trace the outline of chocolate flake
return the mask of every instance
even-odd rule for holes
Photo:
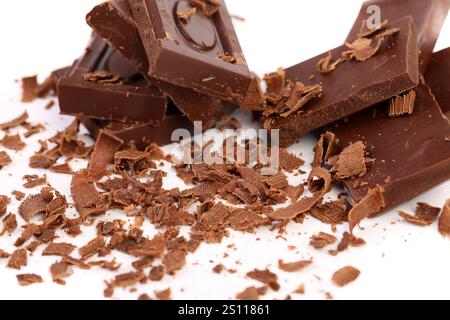
[[[335,272],[332,278],[333,283],[337,286],[342,287],[343,287],[354,281],[359,277],[361,272],[357,269],[351,266],[347,266]]]
[[[294,172],[293,171],[298,169],[305,164],[305,161],[297,156],[289,152],[285,149],[280,149],[280,157],[279,159],[281,168],[285,170],[290,173]]]
[[[7,266],[9,268],[20,270],[22,267],[27,266],[27,251],[24,249],[17,249],[17,250],[13,252],[9,258],[9,260]]]
[[[7,210],[7,206],[10,202],[10,200],[7,196],[1,195],[0,196],[0,217],[1,217],[6,214]]]
[[[407,221],[413,224],[421,226],[428,226],[434,223],[438,217],[442,209],[433,207],[428,204],[421,202],[417,204],[416,212],[415,216],[409,214],[404,212],[400,212],[399,215]]]
[[[0,237],[7,233],[10,234],[11,234],[16,230],[18,225],[17,222],[16,215],[12,214],[9,214],[4,218],[3,223],[3,227],[0,233]]]
[[[370,216],[374,215],[378,213],[385,207],[384,192],[384,187],[378,186],[375,188],[370,190],[366,196],[357,204],[350,210],[348,218],[349,222],[350,230],[351,231],[364,219]]]
[[[0,130],[8,130],[12,128],[14,128],[23,124],[28,120],[29,116],[26,110],[25,112],[18,117],[10,121],[0,124]]]
[[[401,116],[405,114],[411,115],[413,113],[415,102],[416,94],[415,90],[412,90],[407,93],[402,95],[397,96],[391,99],[389,105],[389,115],[391,118]]]
[[[53,165],[50,169],[51,172],[62,174],[67,174],[72,175],[75,173],[68,162],[63,164]]]
[[[27,286],[40,283],[43,283],[43,280],[41,276],[34,274],[20,274],[22,275],[17,275],[16,277],[20,286]]]
[[[243,292],[237,294],[236,297],[237,300],[248,301],[252,301],[259,300],[260,298],[260,291],[258,288],[254,287],[248,287],[250,288],[246,288]]]
[[[182,269],[186,263],[186,258],[187,254],[185,251],[181,250],[175,250],[167,253],[163,258],[163,264],[165,267],[166,272],[171,275],[175,274],[175,272]]]
[[[358,142],[351,144],[341,152],[336,161],[331,168],[331,172],[334,173],[337,179],[342,180],[357,176],[361,177],[365,175],[367,171],[365,155],[365,146],[362,141],[358,141]]]
[[[169,301],[167,300],[172,300],[171,293],[171,289],[170,288],[160,291],[155,291],[155,295],[158,300]]]
[[[39,214],[47,212],[47,206],[50,204],[54,197],[52,193],[48,188],[41,189],[41,193],[33,195],[28,196],[20,205],[18,210],[21,217],[27,222],[29,222],[31,218]]]
[[[162,280],[165,274],[165,271],[164,266],[157,266],[152,268],[149,274],[149,280],[156,282]]]
[[[260,282],[267,285],[272,289],[275,291],[279,290],[280,286],[277,281],[278,281],[278,276],[270,271],[269,269],[261,270],[256,269],[252,271],[247,273],[247,276],[252,279]]]
[[[26,77],[22,78],[21,83],[22,81],[22,102],[27,103],[34,101],[37,97],[36,90],[38,86],[37,75],[32,75],[34,76]]]
[[[309,213],[321,222],[332,225],[338,225],[348,221],[348,214],[350,209],[350,205],[346,199],[340,200],[332,201],[320,204],[317,205],[310,210]]]
[[[319,61],[317,66],[320,73],[325,74],[326,74],[330,73],[336,69],[336,67],[344,61],[342,58],[337,59],[339,60],[333,61],[333,60],[331,52],[329,52],[326,57],[323,58]]]
[[[314,153],[314,158],[312,166],[315,167],[319,167],[323,166],[325,162],[327,162],[330,157],[334,147],[337,141],[335,134],[330,132],[325,132],[327,133],[322,134],[314,150],[315,154]]]
[[[66,284],[65,280],[62,279],[69,276],[73,273],[71,266],[73,265],[63,260],[50,265],[50,273],[52,277],[53,282],[54,282],[60,285],[64,285]]]
[[[182,23],[187,24],[192,16],[197,13],[197,9],[198,8],[194,7],[181,12],[177,12],[177,15],[179,19]]]
[[[217,13],[219,11],[221,4],[221,0],[191,0],[192,5],[193,5],[201,11],[205,16],[210,17]]]
[[[449,237],[450,239],[450,199],[446,201],[439,220],[439,224],[438,229],[441,234],[445,237]]]
[[[89,164],[89,170],[93,175],[95,179],[100,179],[105,175],[107,170],[107,166],[113,163],[115,154],[120,148],[123,145],[124,141],[118,138],[108,131],[102,130],[100,133],[96,143],[93,150]]]
[[[329,245],[330,245],[336,242],[337,240],[338,239],[334,236],[323,232],[320,232],[320,233],[311,237],[310,242],[310,246],[316,249],[322,249]]]
[[[0,250],[0,259],[6,259],[10,257],[10,254],[5,251],[1,249]]]
[[[20,135],[19,134],[13,135],[6,134],[0,142],[0,144],[4,146],[6,148],[12,150],[19,151],[24,149],[26,145],[25,144],[21,139]]]
[[[38,175],[25,175],[22,179],[27,181],[23,186],[24,188],[31,189],[39,186],[44,185],[47,183],[47,178],[45,174],[43,177],[39,177]]]
[[[79,248],[79,252],[80,256],[84,259],[87,259],[102,251],[105,247],[105,241],[103,237],[102,236],[98,236],[83,247]]]
[[[73,251],[76,247],[74,245],[66,243],[50,243],[44,250],[42,254],[44,256],[69,256]]]
[[[309,266],[313,263],[313,260],[303,260],[295,262],[287,263],[286,264],[283,260],[279,260],[278,263],[279,268],[284,271],[287,272],[296,272],[304,269],[305,268]]]

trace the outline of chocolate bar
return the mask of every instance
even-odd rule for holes
[[[249,70],[224,1],[218,0],[129,0],[130,6],[134,17],[149,61],[148,74],[152,77],[183,87],[195,90],[200,93],[239,105],[249,103],[254,100],[247,96],[250,91],[253,78]]]
[[[81,122],[91,134],[94,139],[97,139],[102,129],[106,129],[112,132],[114,136],[115,136],[122,140],[127,144],[134,141],[138,149],[143,150],[151,143],[155,143],[162,146],[167,145],[172,143],[171,138],[173,131],[180,129],[186,129],[192,134],[194,131],[194,127],[191,121],[185,117],[180,115],[168,115],[161,124],[160,128],[149,125],[142,124],[140,125],[134,125],[117,122],[113,122],[98,120],[90,118],[81,118]]]
[[[411,199],[446,181],[450,178],[450,122],[443,114],[429,87],[422,82],[415,90],[416,94],[413,114],[394,118],[388,116],[389,103],[385,102],[370,110],[365,111],[337,124],[331,130],[339,140],[337,152],[353,143],[361,141],[366,145],[367,156],[375,160],[369,167],[367,172],[364,176],[350,179],[343,182],[346,189],[356,204],[367,195],[369,191],[379,186],[384,188],[385,212]]]
[[[300,82],[308,86],[319,85],[323,88],[323,95],[310,101],[298,111],[286,116],[276,114],[269,116],[264,126],[269,129],[281,129],[280,136],[280,145],[288,146],[294,143],[305,134],[330,124],[338,120],[381,102],[413,88],[419,83],[418,54],[415,29],[411,16],[390,24],[387,30],[399,30],[397,32],[388,36],[374,55],[365,61],[343,60],[342,56],[349,50],[348,46],[341,46],[331,51],[296,65],[285,70],[286,78],[294,83]],[[320,70],[319,64],[327,59],[341,62],[332,70],[326,73]]]
[[[426,82],[430,87],[443,112],[450,118],[450,48],[448,48],[433,54],[426,73]]]
[[[378,6],[381,10],[381,23],[385,20],[394,21],[410,15],[413,19],[417,31],[418,47],[420,51],[419,70],[424,74],[436,43],[448,12],[450,5],[450,0],[370,0],[363,4],[357,19],[347,39],[348,42],[354,41],[358,36],[362,28],[366,31],[368,19],[371,20],[372,12],[368,12],[369,6]]]
[[[192,122],[201,121],[205,130],[213,127],[217,121],[233,111],[235,107],[228,103],[223,102],[219,99],[200,94],[190,89],[184,88],[165,82],[154,79],[148,75],[149,61],[139,34],[136,22],[133,17],[129,5],[128,0],[116,0],[102,3],[94,8],[86,17],[86,21],[90,25],[97,35],[101,37],[118,53],[122,56],[153,84],[170,97],[170,98],[177,106]]]
[[[155,126],[160,125],[166,115],[168,101],[166,95],[147,81],[124,59],[117,54],[99,37],[94,35],[85,54],[80,60],[76,61],[69,73],[58,82],[58,94],[61,112],[63,114],[124,122],[149,123]]]

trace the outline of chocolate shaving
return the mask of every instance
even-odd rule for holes
[[[276,112],[281,114],[279,116],[286,118],[292,114],[298,111],[303,107],[310,101],[316,98],[321,97],[323,93],[323,89],[321,85],[305,86],[302,82],[297,82],[294,87],[289,98],[288,97],[286,101],[283,109]]]
[[[26,110],[25,112],[18,117],[10,121],[0,124],[0,130],[7,130],[13,128],[14,128],[23,124],[28,120],[29,116]]]
[[[45,126],[41,124],[40,124],[33,126],[29,126],[24,134],[25,139],[26,138],[29,138],[34,135],[39,133],[45,130]]]
[[[313,260],[303,260],[295,262],[287,263],[286,264],[283,260],[279,260],[278,263],[279,268],[283,271],[288,272],[297,272],[309,266],[313,263]]]
[[[278,281],[278,276],[270,271],[269,269],[261,270],[256,269],[252,271],[247,273],[246,275],[250,278],[254,280],[258,281],[269,286],[272,290],[277,291],[280,289],[280,286],[277,281]]]
[[[20,191],[15,190],[10,193],[15,197],[15,198],[17,201],[21,201],[25,198],[26,194]]]
[[[442,211],[441,215],[439,219],[439,224],[438,229],[441,234],[445,237],[449,237],[450,239],[450,199],[448,200],[447,200]]]
[[[76,247],[74,245],[66,243],[50,243],[44,250],[42,254],[44,256],[69,256],[73,251]]]
[[[335,272],[332,278],[333,283],[337,286],[342,287],[343,287],[354,281],[359,277],[361,272],[357,269],[351,266],[347,266]]]
[[[1,249],[0,250],[0,259],[6,259],[10,257],[10,254]]]
[[[29,222],[31,218],[39,214],[43,214],[47,212],[47,206],[50,204],[54,197],[50,189],[45,188],[41,190],[41,193],[33,195],[28,196],[20,205],[18,210],[21,217],[27,222]]]
[[[65,164],[53,165],[50,169],[50,171],[56,173],[63,174],[67,174],[72,175],[75,173],[69,164],[70,163],[63,163]]]
[[[71,266],[73,265],[63,260],[50,265],[50,271],[52,278],[53,282],[54,282],[60,285],[64,285],[66,284],[65,280],[62,279],[69,276],[73,273]]]
[[[322,134],[314,150],[315,151],[314,158],[312,166],[315,167],[320,167],[324,165],[324,163],[326,163],[330,157],[334,147],[337,141],[335,134],[330,132],[325,132],[327,133]]]
[[[41,276],[34,274],[20,274],[22,275],[17,275],[16,277],[20,286],[27,286],[40,283],[43,283],[43,280]]]
[[[340,180],[342,180],[357,176],[362,177],[367,173],[366,161],[365,154],[365,146],[362,141],[358,141],[358,142],[351,144],[341,152],[336,161],[333,165],[330,171],[335,174],[335,177]]]
[[[114,160],[114,156],[116,152],[120,149],[124,142],[120,139],[115,136],[109,131],[102,130],[100,133],[96,143],[93,150],[89,164],[89,170],[93,176],[95,180],[102,178],[106,173],[108,165],[112,164]]]
[[[0,233],[0,237],[7,233],[10,234],[11,234],[16,230],[18,225],[16,217],[16,215],[12,214],[8,214],[3,220],[3,227]]]
[[[217,13],[220,9],[221,3],[222,0],[191,0],[192,5],[193,5],[205,15],[205,16],[210,17]]]
[[[25,144],[21,139],[20,135],[18,134],[14,135],[10,135],[6,134],[0,142],[0,144],[4,146],[6,148],[12,150],[19,151],[24,149],[26,145]]]
[[[345,61],[341,58],[337,59],[339,60],[333,61],[333,60],[331,52],[329,52],[325,58],[320,59],[317,66],[320,73],[322,74],[326,74],[330,73],[336,69],[338,65]]]
[[[433,207],[425,203],[419,202],[417,205],[415,216],[409,214],[404,212],[400,212],[399,215],[407,221],[413,224],[421,226],[428,226],[434,223],[437,219],[442,209]]]
[[[259,300],[261,295],[263,295],[260,289],[261,288],[252,287],[248,287],[250,288],[246,288],[243,292],[237,294],[236,297],[237,300],[248,301],[252,301]]]
[[[348,218],[349,222],[350,229],[351,233],[355,227],[364,219],[378,213],[385,207],[384,192],[384,187],[378,186],[375,188],[370,190],[366,196],[357,204],[350,210]]]
[[[82,74],[82,78],[84,81],[100,83],[101,84],[118,84],[122,83],[122,81],[121,77],[117,75],[107,71],[95,71],[97,72]]]
[[[414,109],[415,101],[416,97],[416,93],[413,89],[407,93],[402,95],[397,96],[391,99],[389,105],[389,116],[392,118],[401,116],[405,114],[411,115],[413,113]]]
[[[164,266],[157,266],[152,268],[149,274],[149,280],[156,282],[162,280],[165,274],[165,271]]]
[[[374,39],[370,38],[359,38],[352,43],[346,43],[346,45],[350,50],[344,52],[343,55],[344,58],[353,59],[362,62],[367,60],[374,56],[379,50],[381,46],[385,39],[401,30],[394,28],[389,29],[385,30],[380,33],[376,35]]]
[[[27,266],[27,251],[24,249],[19,249],[15,251],[14,251],[9,258],[9,260],[7,266],[9,268],[20,270],[22,267]]]
[[[6,214],[7,210],[7,206],[10,202],[10,200],[7,196],[1,195],[0,196],[0,217],[1,217]]]
[[[330,245],[336,242],[337,240],[338,239],[334,236],[323,232],[318,233],[320,234],[315,235],[310,238],[310,246],[314,248],[315,249],[322,249],[329,245]]]
[[[12,160],[8,154],[4,151],[0,151],[0,170],[7,165],[9,165],[12,161]]]
[[[285,170],[290,173],[294,172],[293,171],[298,169],[305,164],[305,161],[297,156],[289,152],[285,149],[280,149],[279,159],[281,168]]]
[[[350,205],[347,200],[335,200],[337,201],[332,201],[317,205],[310,210],[309,213],[321,222],[332,225],[338,225],[348,221],[348,214],[350,209]]]
[[[87,244],[79,249],[79,253],[81,257],[85,260],[88,259],[98,253],[100,253],[104,250],[105,246],[105,241],[103,237],[102,236],[98,236]]]
[[[25,175],[22,179],[27,181],[23,186],[24,188],[31,189],[39,186],[44,185],[47,183],[47,178],[45,174],[43,177],[39,177],[38,175]]]
[[[260,226],[269,224],[269,220],[261,216],[250,210],[244,209],[238,209],[233,211],[227,220],[227,224],[233,229],[239,231],[248,232],[252,232],[255,228]]]
[[[288,180],[285,174],[281,172],[280,172],[278,173],[277,173],[264,180],[267,185],[271,188],[276,189],[282,189],[287,187],[289,183],[288,184]]]

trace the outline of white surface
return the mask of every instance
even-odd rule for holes
[[[328,291],[337,299],[398,298],[450,298],[450,254],[450,240],[445,240],[438,234],[436,225],[424,229],[400,222],[395,211],[377,219],[363,221],[363,229],[356,232],[368,242],[365,247],[348,251],[336,257],[331,257],[326,251],[316,251],[308,246],[309,236],[320,231],[331,232],[329,227],[309,218],[303,225],[294,224],[288,225],[286,239],[276,239],[276,234],[263,228],[254,235],[233,234],[220,245],[203,245],[195,255],[189,257],[188,264],[176,277],[138,287],[138,292],[133,294],[122,290],[115,292],[118,298],[136,298],[141,292],[153,295],[153,291],[170,287],[176,299],[228,299],[249,286],[259,284],[245,277],[245,273],[255,268],[269,267],[279,275],[282,290],[276,293],[270,292],[266,298],[283,299],[302,283],[306,285],[306,296],[292,295],[299,299],[323,299]],[[91,32],[84,22],[84,16],[97,1],[77,0],[65,1],[43,0],[17,0],[4,3],[0,15],[1,44],[0,59],[0,122],[11,119],[27,108],[32,123],[45,122],[48,131],[27,140],[27,150],[17,153],[8,151],[14,159],[14,164],[0,171],[0,194],[8,194],[13,189],[23,190],[21,178],[24,174],[45,173],[28,168],[28,157],[38,149],[37,140],[50,137],[69,123],[71,119],[58,116],[56,107],[50,111],[44,111],[45,100],[26,105],[20,103],[20,89],[15,79],[37,73],[44,77],[52,70],[68,64],[82,53]],[[288,66],[340,45],[354,21],[362,1],[327,0],[303,1],[281,0],[227,0],[230,12],[246,18],[245,22],[234,22],[250,67],[261,74],[274,70],[279,66]],[[22,298],[27,299],[101,299],[103,295],[103,281],[114,276],[103,270],[77,271],[67,281],[67,286],[61,287],[51,282],[48,267],[57,257],[41,257],[38,250],[29,260],[29,267],[17,272],[5,268],[6,260],[0,260],[0,299]],[[342,289],[333,286],[330,279],[334,271],[346,265],[353,265],[362,271],[360,278],[354,283]],[[412,212],[419,199],[441,208],[449,195],[450,181],[400,208]],[[316,260],[313,266],[299,273],[287,274],[277,270],[277,259],[291,261],[312,257]],[[27,288],[18,287],[15,274],[30,272],[44,276],[45,283]],[[68,196],[70,177],[47,173],[51,185]],[[314,143],[309,137],[290,150],[302,153],[309,164]],[[436,50],[450,46],[450,20],[446,24]],[[220,261],[228,268],[239,270],[237,274],[214,275],[211,270]],[[20,232],[16,231],[14,235],[0,238],[0,248],[12,251],[12,243]],[[92,234],[75,239],[60,238],[81,246],[92,238]],[[121,257],[123,273],[129,271],[132,259]],[[8,207],[10,212],[17,213],[17,200]],[[166,179],[167,186],[177,184],[176,180]],[[155,231],[147,224],[146,231],[149,236]],[[227,245],[235,243],[236,250],[226,249]],[[288,251],[289,244],[295,246],[298,250]],[[72,164],[78,168],[86,165],[80,162]],[[224,252],[228,252],[230,257],[222,261]],[[339,237],[347,226],[340,226]]]

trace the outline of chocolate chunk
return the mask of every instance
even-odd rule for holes
[[[417,85],[419,81],[418,67],[416,62],[418,53],[416,45],[416,36],[411,18],[406,18],[392,24],[391,27],[401,29],[398,33],[390,36],[382,45],[379,51],[371,58],[364,62],[358,62],[353,60],[344,62],[332,73],[323,75],[316,70],[317,61],[322,59],[325,55],[314,58],[287,69],[285,77],[293,82],[301,82],[307,85],[314,83],[320,83],[323,88],[324,95],[320,98],[312,100],[300,111],[286,118],[279,116],[270,116],[265,123],[265,127],[269,129],[281,129],[280,136],[280,145],[288,146],[296,142],[299,137],[313,130],[338,120],[411,89]],[[342,46],[331,51],[333,56],[340,56],[347,48]],[[313,81],[308,78],[312,74],[316,75]]]
[[[117,54],[101,39],[97,36],[93,36],[85,55],[74,64],[70,72],[58,82],[58,95],[60,107],[63,114],[78,116],[87,116],[99,119],[126,122],[151,123],[159,126],[166,116],[167,106],[167,97],[150,84],[124,59]],[[122,82],[116,81],[119,76]],[[82,101],[78,100],[82,97]]]
[[[434,46],[437,41],[449,9],[450,5],[447,1],[435,0],[424,1],[420,0],[371,0],[364,3],[353,27],[347,38],[347,42],[351,42],[360,37],[370,35],[377,28],[368,29],[373,26],[368,24],[371,17],[368,11],[369,6],[375,5],[379,7],[381,11],[383,20],[387,20],[392,22],[407,16],[412,16],[417,32],[418,45],[420,53],[420,58],[419,63],[421,74],[425,71],[428,63],[432,55]]]
[[[415,217],[409,214],[404,212],[400,212],[399,215],[407,221],[414,224],[421,226],[428,226],[434,223],[438,217],[442,209],[433,207],[425,203],[418,202]]]
[[[18,281],[19,285],[23,286],[27,286],[40,283],[43,283],[43,280],[41,276],[34,274],[20,274],[22,275],[17,275],[16,277]]]
[[[357,269],[353,267],[349,266],[347,266],[335,272],[332,278],[333,283],[337,286],[342,287],[343,287],[354,281],[359,277],[361,272]]]
[[[218,99],[206,96],[189,89],[178,86],[152,78],[148,75],[149,65],[148,59],[137,28],[137,24],[131,12],[128,0],[117,0],[103,3],[97,6],[88,14],[86,19],[88,23],[95,31],[102,38],[115,50],[127,60],[131,65],[154,85],[168,95],[177,107],[186,117],[192,121],[201,121],[204,129],[209,129],[219,120],[234,109],[232,106],[222,102]]]
[[[240,105],[249,100],[247,96],[252,78],[246,63],[225,4],[222,0],[217,11],[207,11],[210,16],[205,15],[203,7],[191,16],[187,23],[180,21],[178,13],[191,9],[190,3],[186,1],[181,2],[173,0],[157,3],[145,0],[132,0],[130,5],[140,33],[150,63],[148,72],[150,76],[183,87],[189,88],[206,95],[211,96]],[[217,57],[224,56],[234,56],[239,63],[229,63]],[[174,69],[174,63],[180,66]],[[159,23],[154,23],[157,16]]]
[[[367,195],[370,190],[380,186],[384,189],[384,195],[385,205],[382,211],[387,211],[413,198],[450,178],[450,150],[445,140],[450,134],[450,125],[448,120],[442,113],[438,104],[427,86],[421,83],[417,89],[413,115],[395,118],[389,118],[386,113],[388,103],[383,103],[375,108],[352,117],[347,121],[337,123],[332,130],[336,135],[339,141],[337,150],[361,140],[366,146],[366,150],[375,161],[368,167],[366,175],[362,177],[355,177],[342,182],[356,204]]]
[[[448,85],[446,81],[450,76],[450,48],[448,48],[433,54],[426,73],[426,82],[430,87],[432,92],[440,106],[443,113],[447,115],[448,118],[450,118],[450,90]]]

